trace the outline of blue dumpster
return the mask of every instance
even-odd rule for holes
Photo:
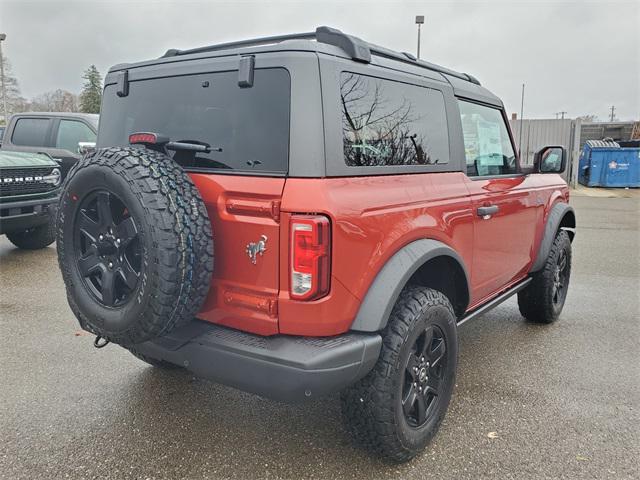
[[[609,140],[589,140],[585,144],[580,155],[578,181],[585,186],[613,187],[640,187],[640,147],[622,147],[616,142]]]

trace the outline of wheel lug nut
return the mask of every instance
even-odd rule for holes
[[[109,262],[108,265],[109,268],[113,268],[113,263],[111,262]]]
[[[101,234],[100,236],[99,234],[99,240],[101,240],[101,242],[104,238],[105,237]]]
[[[417,383],[415,381],[413,384],[414,387],[417,387]]]

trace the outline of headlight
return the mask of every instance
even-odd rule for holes
[[[50,173],[50,174],[42,177],[42,182],[50,184],[56,186],[60,185],[61,181],[61,173],[59,169],[58,168],[54,168]]]

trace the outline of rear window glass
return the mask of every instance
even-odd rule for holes
[[[441,92],[433,89],[360,75],[344,71],[341,76],[340,88],[342,111],[343,144],[345,163],[349,166],[441,165],[449,162],[449,143],[444,98]]]
[[[17,120],[11,139],[12,143],[16,145],[40,147],[47,146],[46,137],[48,132],[50,121],[49,119],[35,118],[23,118]]]
[[[117,97],[115,84],[105,87],[98,138],[98,147],[128,145],[128,135],[137,132],[152,132],[169,137],[171,141],[205,142],[213,148],[209,154],[180,151],[171,154],[180,164],[196,169],[210,169],[283,174],[288,170],[290,92],[290,80],[288,72],[283,68],[256,69],[252,88],[238,87],[238,72],[234,71],[155,79],[131,82],[128,97]]]

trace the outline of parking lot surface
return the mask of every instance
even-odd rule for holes
[[[390,466],[353,447],[341,425],[337,395],[292,407],[199,379],[181,371],[161,371],[148,366],[113,344],[99,351],[92,347],[93,336],[82,333],[68,308],[53,246],[37,252],[19,251],[0,236],[0,478],[411,478],[515,478],[637,478],[640,458],[640,203],[637,198],[594,198],[577,196],[572,199],[579,225],[574,247],[573,272],[567,303],[560,321],[550,326],[528,325],[519,315],[515,298],[460,329],[460,356],[456,391],[442,429],[425,453],[407,465]]]

